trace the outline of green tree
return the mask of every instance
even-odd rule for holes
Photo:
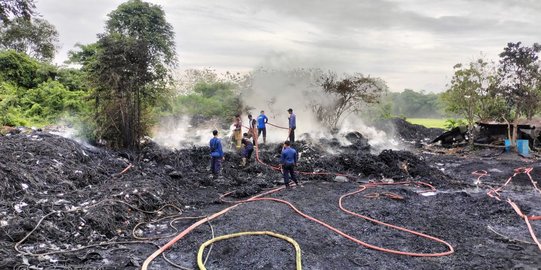
[[[151,109],[155,102],[166,93],[166,87],[170,77],[168,68],[175,64],[174,34],[172,27],[165,19],[165,15],[160,6],[151,4],[138,0],[131,0],[122,4],[115,10],[109,14],[106,24],[106,33],[102,34],[95,45],[79,46],[84,50],[71,53],[72,60],[78,60],[83,65],[83,69],[88,71],[95,90],[93,94],[95,105],[96,136],[104,139],[116,147],[137,148],[141,138],[148,134],[151,121]]]
[[[0,81],[0,125],[3,126],[3,125],[12,126],[26,125],[28,122],[24,120],[22,110],[20,106],[18,106],[19,97],[18,95],[19,89],[11,83],[5,82]]]
[[[35,86],[34,81],[39,65],[39,63],[26,55],[12,50],[0,52],[0,79],[4,81],[12,83],[14,85],[21,86],[26,88],[30,88]]]
[[[149,65],[153,70],[150,71],[162,78],[166,76],[167,69],[165,65],[174,65],[176,60],[175,53],[174,32],[172,26],[166,21],[165,14],[160,6],[137,0],[131,0],[122,4],[115,10],[108,15],[109,18],[106,24],[107,34],[117,33],[124,37],[130,37],[139,41],[146,42],[146,48],[150,56],[150,61]]]
[[[83,91],[71,91],[58,81],[51,80],[41,84],[37,87],[26,91],[25,95],[20,98],[19,106],[24,109],[24,114],[35,123],[42,123],[44,124],[53,122],[65,115],[71,115],[76,114],[84,110],[86,105],[83,101],[85,94]]]
[[[459,64],[454,66],[455,72],[448,90],[442,94],[441,98],[444,103],[446,111],[458,115],[464,119],[467,126],[471,138],[475,120],[487,121],[492,120],[500,120],[508,116],[508,111],[503,100],[496,90],[497,82],[497,75],[494,69],[494,65],[482,59],[478,59],[477,61],[471,62],[466,66]],[[451,126],[454,121],[450,121]],[[469,143],[473,143],[472,139]]]
[[[35,7],[34,0],[2,0],[0,3],[0,18],[3,23],[8,23],[14,18],[22,17],[28,20],[34,15],[34,11]]]
[[[15,86],[7,82],[0,82],[0,125],[26,125],[30,124],[40,126],[53,123],[64,117],[70,117],[79,114],[87,109],[87,104],[85,101],[86,91],[71,91],[58,81],[50,80],[37,85],[37,87],[30,89]]]
[[[541,50],[541,45],[536,43],[531,47],[523,46],[521,42],[513,43],[511,41],[500,55],[500,65],[498,71],[499,75],[498,79],[498,89],[499,93],[505,101],[511,112],[513,120],[513,134],[510,134],[510,140],[514,146],[517,138],[517,128],[520,118],[525,117],[530,120],[538,110],[541,97],[540,68],[540,64],[538,60],[538,54]]]
[[[211,82],[205,82],[201,81],[195,85],[190,94],[183,94],[178,96],[173,99],[171,112],[170,115],[184,115],[201,116],[207,119],[215,117],[221,120],[222,123],[229,123],[233,115],[240,113],[239,109],[242,107],[240,97],[237,91],[237,87],[234,83],[217,81]]]
[[[442,98],[446,104],[447,111],[460,115],[465,119],[468,126],[468,132],[470,136],[477,116],[481,108],[480,106],[484,90],[489,82],[490,78],[486,77],[482,70],[487,64],[486,62],[480,59],[476,62],[471,62],[467,67],[460,64],[454,66],[455,71],[452,79],[450,88],[442,95]],[[472,139],[469,143],[473,143]]]
[[[343,79],[339,79],[335,73],[330,72],[322,77],[321,86],[330,99],[328,103],[319,103],[313,105],[313,109],[316,114],[317,119],[323,123],[332,130],[337,128],[342,120],[349,114],[361,111],[367,104],[379,103],[380,96],[388,90],[385,82],[379,78],[374,78],[360,74],[349,75],[345,74]]]
[[[88,73],[92,70],[95,63],[98,52],[98,43],[93,43],[85,45],[78,43],[75,45],[76,49],[74,50],[69,50],[68,55],[69,60],[65,62],[69,64],[74,64],[74,63],[82,65],[81,70]]]
[[[86,79],[86,74],[82,70],[73,68],[59,68],[57,72],[56,80],[62,84],[71,91],[87,91],[89,88],[88,83]]]
[[[249,79],[249,75],[234,74],[230,72],[219,74],[214,70],[210,69],[189,69],[177,75],[179,77],[175,84],[175,92],[171,91],[170,95],[167,100],[160,105],[160,116],[168,118],[177,118],[183,115],[194,117],[199,120],[203,119],[208,120],[215,119],[226,128],[233,115],[247,111],[243,106],[240,95],[245,86],[244,82]],[[201,121],[195,122],[200,123]]]
[[[385,99],[393,103],[393,114],[409,117],[426,117],[435,118],[442,117],[442,113],[439,108],[441,107],[439,100],[439,94],[429,93],[425,93],[423,90],[419,91],[415,91],[411,89],[406,89],[399,93],[389,93],[389,97]]]
[[[11,23],[2,25],[0,22],[0,49],[12,49],[19,52],[23,52],[31,56],[40,60],[52,60],[54,57],[58,40],[58,33],[55,27],[47,21],[43,19],[34,19],[28,20],[24,18],[16,18]]]
[[[56,68],[53,66],[47,63],[40,62],[30,57],[24,53],[20,53],[13,50],[6,51],[0,51],[0,79],[11,83],[16,86],[26,88],[26,89],[35,87],[39,84],[50,79],[54,79],[56,75]]]

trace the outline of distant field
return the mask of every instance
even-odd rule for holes
[[[408,118],[405,120],[413,124],[423,125],[423,126],[431,128],[440,128],[445,129],[445,123],[446,119],[440,119],[422,118]]]

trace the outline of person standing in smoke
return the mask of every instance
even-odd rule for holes
[[[260,113],[260,114],[257,119],[258,127],[258,139],[260,136],[262,132],[263,134],[263,143],[266,143],[266,123],[268,123],[268,119],[263,110]]]
[[[250,160],[253,152],[254,148],[252,141],[251,141],[248,133],[244,133],[243,135],[242,144],[243,145],[242,158],[241,166],[245,166],[247,162],[247,160]]]
[[[237,114],[236,116],[235,114],[235,119],[233,125],[234,126],[233,135],[232,139],[235,144],[235,145],[238,151],[241,147],[242,133],[242,123],[241,118],[239,114]]]
[[[224,154],[221,141],[218,137],[218,131],[213,129],[213,133],[212,131],[214,137],[211,139],[209,144],[211,153],[210,152],[211,158],[211,167],[212,173],[215,178],[219,175],[221,167],[221,164],[224,159]]]
[[[255,133],[257,122],[252,116],[250,113],[248,116],[249,129],[248,133],[251,138],[253,138],[253,144],[257,143],[256,142],[255,136],[256,137]]]
[[[296,116],[293,112],[293,109],[290,108],[287,110],[289,114],[290,115],[288,119],[289,123],[289,140],[292,144],[295,140],[295,136],[296,122]]]
[[[290,188],[289,182],[289,178],[291,178],[298,187],[303,185],[298,181],[294,171],[298,160],[298,156],[296,150],[291,147],[290,141],[285,141],[283,147],[281,155],[281,162],[282,170],[284,181],[286,188]]]

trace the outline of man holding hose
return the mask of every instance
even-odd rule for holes
[[[268,119],[263,110],[260,113],[260,114],[257,119],[258,127],[258,139],[260,136],[262,132],[263,134],[263,143],[266,143],[266,123],[268,123]]]
[[[293,109],[290,108],[287,110],[289,114],[290,115],[288,119],[289,123],[289,141],[292,143],[294,143],[295,139],[296,119],[296,115],[293,113]]]

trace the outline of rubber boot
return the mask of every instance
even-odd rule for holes
[[[243,166],[246,166],[246,158],[242,158],[241,165],[241,166],[245,167]]]
[[[263,138],[263,143],[266,144],[266,137]]]

